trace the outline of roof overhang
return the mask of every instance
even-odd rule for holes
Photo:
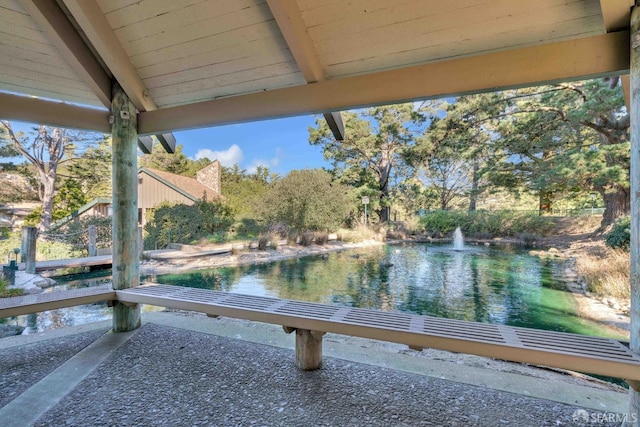
[[[356,0],[341,6],[333,2],[304,2],[300,0],[246,0],[224,3],[214,1],[166,0],[4,0],[5,24],[0,39],[0,65],[5,64],[0,79],[0,118],[110,132],[110,86],[117,80],[139,112],[140,149],[149,152],[153,141],[143,135],[155,135],[165,149],[172,152],[176,143],[170,131],[308,114],[323,113],[337,138],[343,137],[344,129],[339,112],[346,109],[604,76],[628,74],[629,62],[629,18],[633,0],[592,0],[521,2],[505,2],[498,5],[493,1],[387,3]]]

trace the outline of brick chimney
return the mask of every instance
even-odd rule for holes
[[[219,161],[215,160],[210,164],[197,172],[197,181],[216,192],[217,194],[221,195],[221,176],[220,165]]]

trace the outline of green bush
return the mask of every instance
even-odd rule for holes
[[[456,211],[434,211],[426,214],[422,217],[420,222],[422,227],[427,231],[432,232],[439,232],[445,234],[451,233],[459,226],[464,229],[468,227],[466,225],[468,215],[466,212]]]
[[[166,248],[170,243],[181,243],[188,244],[207,237],[218,234],[217,239],[221,239],[219,233],[226,233],[234,222],[234,220],[230,210],[219,201],[199,201],[193,205],[177,204],[170,204],[166,203],[156,206],[149,216],[148,221],[144,227],[145,233],[144,245],[146,249]]]
[[[463,233],[471,236],[494,237],[498,236],[507,237],[528,233],[534,235],[547,235],[555,228],[554,220],[549,217],[544,217],[531,213],[521,213],[513,211],[474,211],[470,212],[462,211],[434,211],[423,215],[420,220],[420,225],[425,231],[446,234],[450,234],[458,227],[462,228]]]
[[[629,250],[630,246],[630,216],[626,215],[617,219],[612,229],[607,233],[605,237],[605,241],[607,245],[613,248],[618,248],[626,250]]]
[[[294,231],[298,233],[308,230],[315,231],[333,231],[343,224],[347,216],[352,202],[349,198],[349,190],[346,186],[332,181],[332,177],[328,172],[318,169],[293,170],[285,177],[274,184],[265,195],[262,206],[264,210],[263,217],[266,223],[285,223]]]

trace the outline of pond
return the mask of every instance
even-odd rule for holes
[[[562,267],[559,263],[528,255],[525,251],[512,248],[467,247],[462,251],[452,250],[450,246],[426,244],[383,245],[372,248],[346,251],[248,266],[216,268],[185,273],[142,277],[146,281],[248,294],[383,310],[404,312],[482,322],[560,331],[591,335],[605,335],[610,332],[598,324],[579,317],[575,314],[575,300],[561,279]],[[37,331],[109,318],[110,310],[102,304],[44,313],[32,317],[22,316],[17,321]],[[59,279],[60,286],[65,288],[83,286],[109,280],[98,273],[98,277],[72,277]]]
[[[575,310],[575,301],[561,278],[562,264],[530,255],[526,251],[510,248],[467,247],[462,251],[451,250],[449,246],[422,244],[393,245],[300,258],[265,264],[203,270],[187,273],[147,276],[145,280],[174,285],[194,287],[246,294],[268,296],[389,311],[396,311],[489,323],[511,325],[591,335],[603,335],[607,333],[600,325],[577,316]]]

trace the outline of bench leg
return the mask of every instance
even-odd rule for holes
[[[325,332],[309,331],[310,330],[296,329],[296,365],[303,370],[311,370],[320,369],[322,362],[322,338]]]

